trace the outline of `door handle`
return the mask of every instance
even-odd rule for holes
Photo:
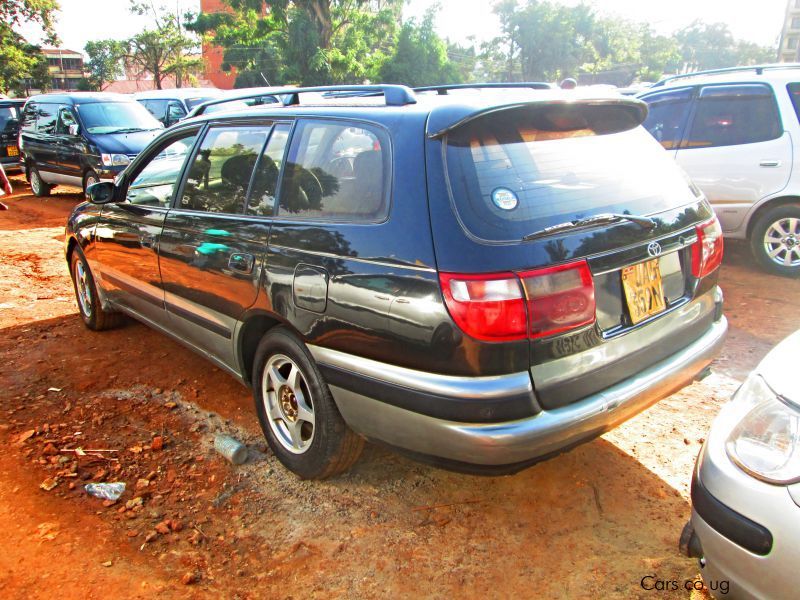
[[[140,236],[140,245],[144,248],[154,249],[156,245],[157,241],[157,236],[152,234],[144,234]]]
[[[781,161],[777,160],[761,160],[759,164],[762,167],[778,167],[781,165]]]
[[[244,253],[232,253],[229,258],[228,266],[230,269],[240,273],[247,274],[252,273],[255,262],[255,258],[253,255]]]

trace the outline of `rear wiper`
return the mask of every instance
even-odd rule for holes
[[[529,241],[540,238],[555,235],[569,230],[586,228],[628,220],[638,225],[647,230],[651,230],[656,227],[656,222],[651,218],[642,216],[610,213],[604,213],[589,217],[566,222],[544,228],[538,231],[524,236],[521,241]]]

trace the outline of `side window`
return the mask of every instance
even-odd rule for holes
[[[686,124],[691,104],[691,90],[683,89],[656,94],[643,98],[649,108],[648,116],[643,125],[652,136],[666,149],[676,149],[680,143],[682,134]]]
[[[192,131],[177,139],[173,139],[157,150],[150,160],[135,176],[129,186],[126,199],[132,204],[165,207],[169,206],[178,184],[183,166],[194,144],[197,135],[197,131]]]
[[[37,106],[37,129],[40,134],[55,134],[56,130],[57,114],[59,105],[51,104],[41,104]]]
[[[294,134],[279,196],[279,215],[285,217],[360,222],[381,220],[388,213],[388,198],[387,189],[389,169],[388,140],[383,131],[359,124],[344,124],[327,122],[301,121]]]
[[[256,166],[246,214],[261,216],[274,216],[274,211],[276,191],[280,169],[283,163],[285,151],[288,140],[290,129],[289,124],[278,124],[274,128],[267,144]]]
[[[775,100],[771,88],[760,84],[731,86],[711,86],[702,89],[686,146],[690,148],[713,147],[746,144],[765,141],[781,137],[783,130]]]
[[[190,168],[185,187],[181,198],[180,207],[185,209],[219,213],[243,213],[248,190],[254,167],[263,147],[270,129],[267,125],[257,127],[216,127],[209,130],[202,143]]]
[[[59,110],[59,114],[57,126],[57,133],[61,135],[66,135],[70,133],[70,126],[78,124],[72,112],[69,108],[63,107]]]

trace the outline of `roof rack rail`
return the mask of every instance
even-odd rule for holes
[[[674,75],[663,78],[650,87],[653,88],[662,86],[671,81],[707,75],[722,74],[739,72],[754,71],[757,75],[761,75],[766,70],[783,70],[796,69],[800,68],[800,63],[772,63],[758,65],[742,66],[714,69]]]
[[[550,83],[542,82],[513,82],[501,83],[494,82],[490,83],[480,83],[452,84],[416,87],[412,90],[418,92],[435,91],[440,95],[447,95],[450,90],[469,89],[506,89],[521,88],[539,90],[553,89]]]

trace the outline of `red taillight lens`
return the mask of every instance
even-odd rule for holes
[[[526,338],[527,322],[524,297],[518,278],[512,273],[481,275],[468,275],[440,273],[440,279],[443,293],[448,309],[459,328],[467,334],[478,339],[488,341],[505,341]]]
[[[595,319],[595,302],[593,280],[586,261],[516,274],[506,273],[483,275],[472,275],[440,273],[440,279],[445,300],[452,317],[462,331],[474,338],[487,341],[505,341],[548,336],[592,323]]]
[[[706,222],[696,227],[698,238],[697,242],[692,246],[692,272],[695,277],[700,278],[704,277],[711,273],[721,265],[723,254],[723,235],[721,226],[716,216],[711,220]]]
[[[559,333],[595,322],[596,308],[593,280],[588,265],[584,260],[576,263],[520,273],[527,297],[530,336],[534,338],[542,337]]]

